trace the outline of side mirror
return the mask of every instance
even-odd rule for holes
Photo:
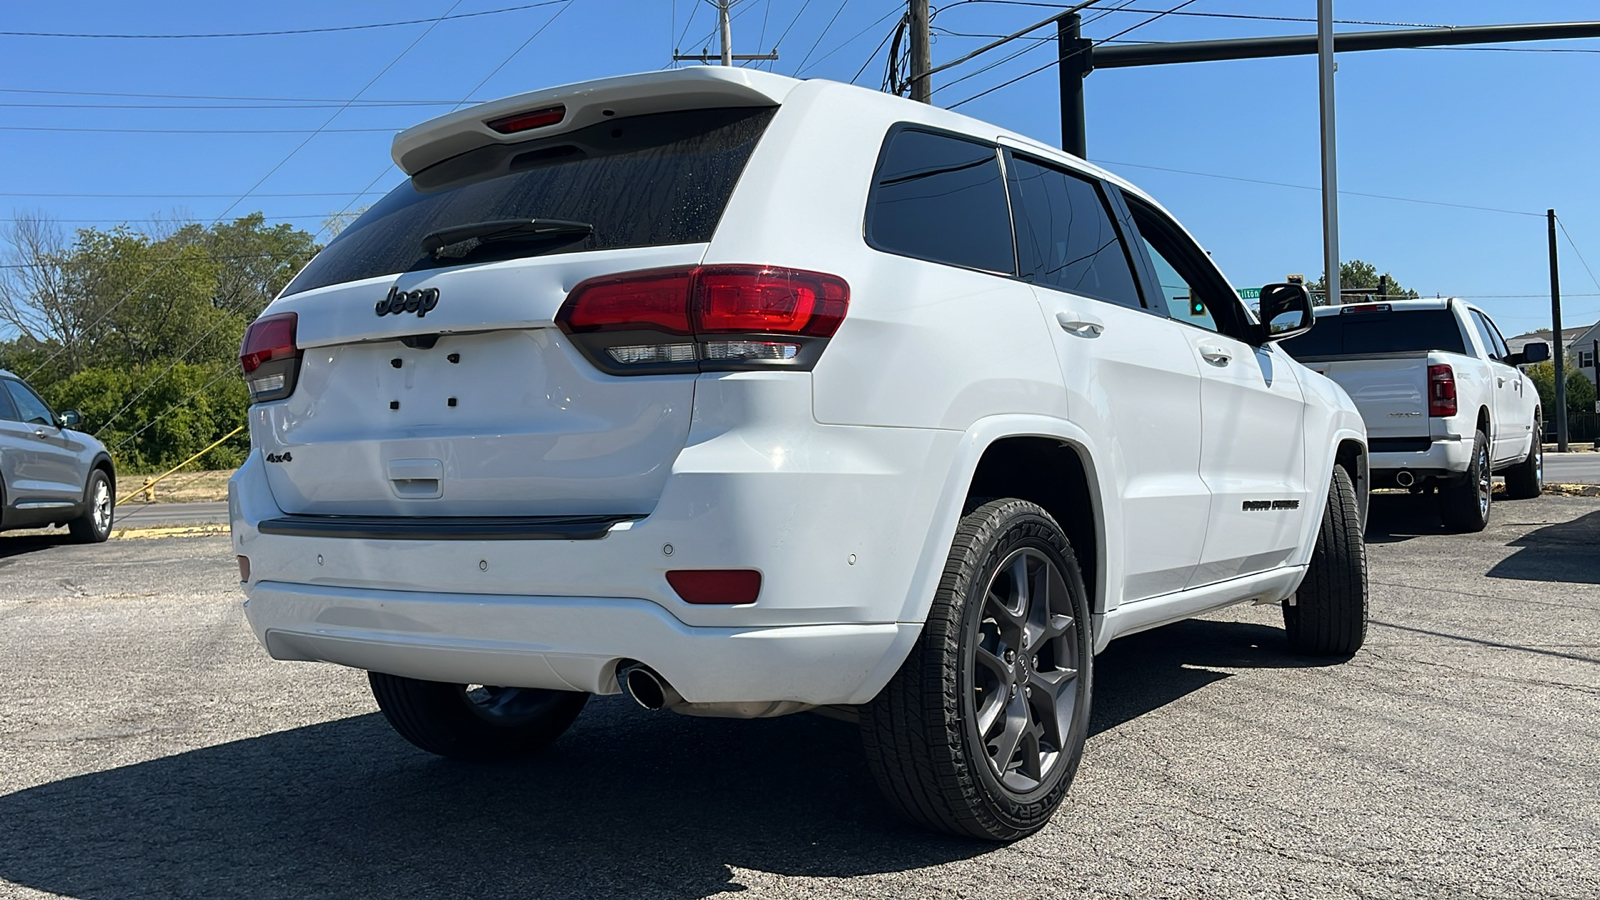
[[[1261,323],[1258,343],[1281,340],[1297,336],[1310,330],[1314,323],[1310,295],[1301,284],[1278,283],[1265,286],[1260,290],[1259,305]]]
[[[58,427],[65,428],[76,428],[82,421],[81,413],[75,409],[67,409],[58,414],[57,419]]]
[[[1507,361],[1512,365],[1521,365],[1542,362],[1550,359],[1551,354],[1548,343],[1535,341],[1527,343],[1521,352],[1511,354]]]

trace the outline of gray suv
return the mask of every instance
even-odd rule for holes
[[[113,463],[104,445],[89,435],[70,429],[82,420],[77,410],[67,410],[57,416],[40,396],[13,374],[0,369],[0,530],[67,524],[73,540],[83,543],[103,542],[109,537],[113,517],[115,482]]]

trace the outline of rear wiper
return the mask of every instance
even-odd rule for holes
[[[479,222],[443,229],[427,234],[420,243],[422,251],[430,255],[445,247],[474,240],[481,244],[506,240],[555,239],[564,238],[576,240],[592,235],[595,231],[593,224],[557,219],[507,219]]]

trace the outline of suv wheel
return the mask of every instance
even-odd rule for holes
[[[869,764],[888,801],[908,820],[933,830],[988,840],[1015,840],[1041,829],[1067,793],[1082,754],[1090,710],[1093,659],[1087,596],[1073,550],[1055,520],[1039,506],[1015,498],[984,503],[962,519],[926,623],[908,659],[879,696],[861,710],[861,733]]]
[[[509,759],[529,755],[555,741],[571,725],[588,700],[588,693],[508,687],[452,684],[419,680],[369,671],[371,690],[386,720],[402,737],[425,751],[453,759],[480,761]]]
[[[1471,462],[1464,478],[1441,489],[1439,497],[1441,516],[1446,527],[1453,531],[1470,533],[1482,531],[1488,523],[1492,494],[1492,472],[1488,452],[1488,440],[1482,431],[1476,431]]]
[[[1533,426],[1533,437],[1529,454],[1525,460],[1506,472],[1505,479],[1508,499],[1532,499],[1541,496],[1543,485],[1542,450],[1543,435],[1541,419],[1535,418]]]
[[[1294,652],[1312,655],[1351,655],[1363,645],[1367,624],[1368,584],[1359,508],[1352,480],[1344,468],[1335,466],[1322,521],[1307,573],[1292,603],[1282,605],[1288,641]]]
[[[107,476],[102,469],[93,469],[90,474],[85,490],[83,514],[68,523],[69,532],[73,541],[79,543],[95,543],[107,541],[111,532],[115,506],[114,491]]]

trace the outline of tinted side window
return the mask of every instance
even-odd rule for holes
[[[901,130],[892,134],[877,171],[867,211],[866,236],[869,245],[891,253],[999,273],[1013,274],[1015,266],[1010,213],[995,148],[981,143],[914,130]]]
[[[54,425],[54,416],[47,405],[28,388],[17,381],[6,380],[5,384],[19,411],[18,420],[31,424]]]
[[[6,390],[0,389],[0,420],[20,421],[18,413],[11,399],[9,394]]]
[[[1019,270],[1024,280],[1134,308],[1143,306],[1126,248],[1111,218],[1104,198],[1095,183],[1026,159],[1011,157],[1008,169],[1016,223]]]
[[[1491,329],[1482,314],[1474,310],[1470,316],[1471,320],[1488,356],[1492,359],[1498,360],[1503,359],[1503,355],[1497,345]]]
[[[1156,272],[1169,314],[1174,320],[1243,340],[1247,339],[1249,320],[1237,298],[1208,257],[1178,226],[1160,212],[1125,193],[1124,195]]]

